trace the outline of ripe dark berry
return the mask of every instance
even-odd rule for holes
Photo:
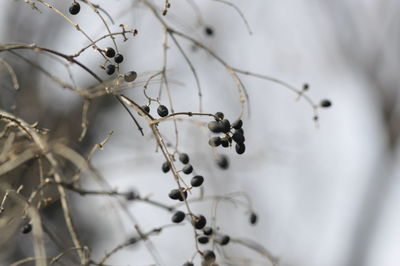
[[[223,245],[227,245],[230,241],[230,237],[227,235],[225,235],[221,237],[218,242],[219,242],[219,244],[223,246]]]
[[[151,112],[150,111],[150,107],[146,105],[144,105],[140,107],[144,110],[142,111],[145,111],[147,113]]]
[[[231,127],[229,120],[225,119],[223,119],[220,123],[222,132],[227,133],[230,131],[230,127]]]
[[[123,62],[124,58],[123,55],[120,54],[116,54],[114,60],[115,62],[119,64]]]
[[[207,244],[209,241],[209,237],[205,236],[199,236],[198,238],[198,242],[201,244]]]
[[[174,222],[175,223],[179,223],[183,221],[185,217],[185,213],[181,211],[176,211],[178,212],[175,212],[171,219],[173,223]]]
[[[309,88],[309,84],[305,83],[303,86],[303,91],[307,91]]]
[[[130,238],[129,238],[127,242],[128,242],[129,245],[137,244],[136,243],[140,240],[136,237],[132,237]]]
[[[193,187],[197,187],[201,186],[204,181],[204,178],[202,176],[196,175],[198,176],[194,176],[191,180],[191,184]]]
[[[206,28],[205,26],[205,31],[206,35],[211,36],[215,33],[214,32],[212,28],[208,26]]]
[[[134,200],[139,198],[139,194],[136,191],[132,190],[126,193],[126,200]]]
[[[226,148],[229,147],[229,140],[225,138],[223,139],[221,139],[221,145]]]
[[[242,128],[243,123],[241,119],[238,120],[233,123],[232,124],[232,128],[236,129],[237,130],[241,128]]]
[[[256,224],[256,223],[258,219],[258,217],[256,213],[252,212],[250,216],[250,222],[252,225]]]
[[[113,58],[115,55],[116,54],[114,49],[110,47],[109,47],[105,49],[105,55],[110,58]]]
[[[167,107],[163,105],[160,105],[157,110],[157,112],[159,115],[159,116],[163,117],[167,116],[169,112]]]
[[[214,230],[210,227],[205,227],[203,230],[203,232],[204,234],[210,236],[208,235],[212,235],[213,231]]]
[[[208,127],[210,131],[214,133],[218,133],[222,132],[222,128],[219,122],[215,121],[212,121],[208,123]]]
[[[235,145],[235,149],[238,154],[243,154],[245,151],[245,144],[241,143],[240,145],[239,143]]]
[[[243,135],[240,131],[235,131],[232,136],[232,138],[236,143],[240,144],[244,142],[245,141],[245,137]]]
[[[26,234],[30,233],[32,229],[32,225],[30,223],[26,223],[28,224],[25,224],[22,228],[21,232],[24,234]]]
[[[216,147],[220,145],[221,144],[221,140],[220,137],[213,137],[209,139],[209,145],[213,147]]]
[[[73,2],[69,9],[69,11],[71,15],[75,15],[79,13],[80,9],[80,4],[76,2]]]
[[[162,170],[165,174],[166,173],[170,170],[170,166],[169,161],[168,163],[167,161],[163,163],[162,166]]]
[[[115,66],[111,64],[107,65],[106,69],[106,73],[109,75],[110,75],[114,74],[115,70]]]
[[[229,166],[229,161],[227,156],[224,155],[220,155],[216,158],[216,162],[218,166],[222,169],[226,170]]]
[[[181,197],[180,190],[178,189],[174,189],[172,190],[171,190],[168,196],[172,199],[175,200],[179,199]]]
[[[224,114],[221,112],[217,112],[216,114],[215,112],[215,117],[216,121],[219,121],[224,119]]]
[[[323,100],[320,102],[320,106],[324,108],[328,108],[331,107],[332,104],[330,100]]]
[[[125,83],[126,82],[133,82],[137,77],[137,73],[135,71],[131,71],[127,73],[124,76]]]
[[[179,160],[184,164],[190,163],[189,162],[189,156],[185,153],[181,153],[179,156]]]
[[[183,173],[188,174],[192,173],[193,169],[192,165],[190,164],[188,164],[184,166],[182,170]]]
[[[198,217],[193,218],[192,223],[195,228],[199,230],[200,230],[205,227],[205,226],[207,222],[206,218],[202,215],[198,215],[200,216]]]
[[[211,250],[207,250],[203,252],[203,258],[207,263],[211,263],[215,261],[216,260],[216,256],[214,252]]]
[[[242,128],[235,130],[235,134],[237,132],[242,135],[244,135],[244,132]]]
[[[193,266],[195,265],[191,262],[186,262],[186,263],[181,266]]]

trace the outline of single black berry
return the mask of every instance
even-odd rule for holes
[[[140,107],[144,110],[142,111],[145,111],[147,113],[151,112],[150,111],[150,107],[148,105],[144,105]]]
[[[167,161],[163,163],[162,166],[162,170],[165,174],[166,173],[170,170],[170,166],[169,161],[168,163]]]
[[[229,161],[227,156],[223,155],[219,155],[216,159],[216,162],[217,164],[220,168],[225,170],[226,169],[229,167]]]
[[[224,119],[224,114],[221,112],[217,112],[216,111],[215,116],[216,121],[219,121]]]
[[[123,55],[120,54],[116,54],[114,60],[115,62],[119,64],[123,62],[124,58]]]
[[[245,137],[243,135],[240,131],[235,131],[232,136],[232,138],[236,143],[240,144],[244,142],[245,141]]]
[[[199,217],[195,217],[192,221],[192,223],[195,228],[199,230],[205,227],[205,226],[207,222],[206,218],[202,215],[199,215]]]
[[[210,236],[208,235],[212,235],[213,231],[214,230],[210,227],[205,227],[204,226],[203,231],[204,234]]]
[[[192,165],[190,164],[188,164],[184,166],[182,170],[183,173],[188,174],[192,173],[193,169]]]
[[[222,140],[221,138],[221,143],[222,147],[226,147],[225,148],[229,147],[229,140],[225,138],[223,138]]]
[[[190,163],[189,162],[189,156],[185,153],[181,153],[179,156],[179,160],[184,164]]]
[[[256,224],[256,223],[258,219],[258,217],[256,213],[252,212],[250,216],[250,222],[252,225]]]
[[[305,83],[303,86],[303,90],[306,91],[309,89],[309,84]]]
[[[115,66],[112,64],[110,64],[106,66],[106,72],[109,76],[110,75],[114,74],[115,70]]]
[[[172,199],[175,200],[179,199],[181,196],[180,190],[178,189],[174,189],[172,190],[171,190],[168,196]]]
[[[212,28],[208,26],[206,28],[205,26],[205,31],[206,35],[211,36],[215,33],[214,32]]]
[[[80,9],[80,4],[76,2],[73,2],[69,9],[70,14],[75,15],[79,13]]]
[[[129,200],[134,200],[139,198],[139,195],[136,191],[132,190],[126,193],[126,199]]]
[[[196,175],[198,176],[194,176],[191,180],[191,184],[193,187],[197,187],[201,186],[204,181],[204,178],[202,176]]]
[[[198,242],[201,244],[207,244],[209,241],[209,237],[205,236],[199,236],[198,238]]]
[[[227,235],[225,235],[221,237],[218,242],[219,242],[219,244],[223,246],[223,245],[227,245],[230,241],[230,237]]]
[[[28,224],[25,224],[22,228],[21,232],[24,234],[26,234],[30,233],[32,229],[32,225],[30,223],[26,223]]]
[[[232,128],[236,129],[237,130],[241,128],[242,128],[243,123],[241,119],[238,119],[240,120],[236,120],[233,124],[232,122]]]
[[[133,82],[137,77],[137,73],[135,71],[131,71],[127,73],[124,76],[125,83],[126,82]]]
[[[181,211],[176,211],[178,212],[175,212],[171,219],[173,223],[174,222],[175,223],[179,223],[183,221],[185,217],[185,213]]]
[[[114,49],[110,47],[109,47],[105,49],[105,55],[110,58],[113,58],[115,55],[116,54]]]
[[[243,154],[245,151],[245,144],[243,143],[238,143],[235,145],[235,149],[238,154]]]
[[[324,108],[327,108],[332,106],[332,104],[330,100],[323,100],[320,102],[320,106]]]
[[[181,266],[193,266],[195,265],[191,262],[186,262],[186,263]]]
[[[230,130],[231,125],[230,124],[229,120],[225,119],[223,119],[223,120],[219,122],[221,126],[221,131],[225,133],[228,133]]]
[[[207,250],[203,252],[203,258],[207,263],[211,263],[215,261],[216,260],[216,256],[214,252],[211,250]]]
[[[159,116],[163,117],[167,116],[169,112],[167,107],[163,105],[160,105],[157,110],[157,112],[159,115]]]
[[[213,137],[209,139],[209,145],[213,147],[216,147],[220,145],[221,144],[221,140],[220,137]]]
[[[215,121],[212,121],[208,123],[208,127],[210,131],[214,133],[218,133],[222,132],[222,128],[219,122]]]

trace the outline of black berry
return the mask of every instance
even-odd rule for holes
[[[190,164],[188,164],[184,166],[182,170],[183,173],[188,174],[192,173],[193,169],[192,165]]]
[[[110,75],[114,74],[115,70],[115,66],[111,64],[110,64],[106,66],[106,72],[109,76]]]
[[[252,225],[256,224],[256,223],[258,219],[258,217],[256,213],[252,212],[250,216],[250,222]]]
[[[162,170],[165,174],[166,173],[170,170],[170,166],[169,161],[168,163],[167,161],[163,163],[162,166]]]
[[[330,100],[323,100],[320,102],[320,106],[324,108],[328,108],[332,106],[332,104]]]
[[[180,190],[178,189],[174,189],[172,190],[171,190],[168,196],[172,199],[175,200],[179,199],[181,196]]]
[[[221,139],[221,145],[226,148],[229,147],[229,140],[225,138],[223,139]]]
[[[205,227],[203,230],[203,232],[204,234],[210,236],[208,235],[212,235],[213,231],[214,230],[210,227]]]
[[[220,120],[224,119],[224,114],[221,112],[217,112],[216,114],[215,112],[215,117],[216,121],[220,121]]]
[[[135,71],[131,71],[127,73],[124,76],[125,83],[126,82],[133,82],[137,77],[137,73]]]
[[[235,149],[238,154],[243,154],[245,151],[245,144],[241,143],[239,145],[239,143],[235,145]]]
[[[231,127],[229,120],[225,119],[224,119],[220,122],[218,123],[220,123],[222,132],[227,133],[230,131],[230,127]]]
[[[110,58],[113,58],[115,55],[116,54],[114,49],[110,47],[109,47],[105,49],[105,55]]]
[[[211,27],[207,26],[206,28],[205,26],[205,34],[209,36],[212,36],[214,33],[213,29]]]
[[[140,107],[144,110],[142,111],[145,111],[147,113],[151,112],[150,111],[150,107],[146,105],[144,105]]]
[[[115,62],[119,64],[123,62],[124,58],[123,55],[119,54],[116,54],[115,58],[114,59]]]
[[[173,223],[174,222],[175,223],[179,223],[183,221],[185,217],[185,213],[181,211],[176,211],[178,212],[175,212],[171,219]]]
[[[198,216],[200,217],[195,217],[192,221],[193,226],[197,229],[199,230],[205,227],[205,226],[207,222],[206,218],[202,215]]]
[[[211,250],[207,250],[203,252],[203,258],[207,263],[211,263],[215,261],[216,260],[216,256],[214,252]]]
[[[219,155],[216,160],[217,165],[222,169],[226,170],[229,166],[229,162],[227,156],[223,155]]]
[[[32,225],[30,223],[26,223],[28,224],[25,224],[22,228],[21,232],[24,234],[26,234],[30,233],[32,229]]]
[[[196,175],[198,176],[194,176],[191,180],[191,184],[193,187],[197,187],[201,186],[204,181],[204,178],[202,176]]]
[[[244,142],[245,140],[245,138],[241,132],[242,131],[235,131],[232,136],[232,138],[236,143],[240,143],[239,144]]]
[[[238,120],[233,123],[232,124],[232,128],[236,129],[237,130],[241,128],[242,128],[243,123],[241,119]]]
[[[126,199],[129,200],[134,200],[139,198],[139,194],[135,191],[132,190],[126,193]]]
[[[223,245],[227,245],[230,241],[230,237],[227,235],[225,235],[221,237],[218,242],[219,242],[219,244],[223,246]]]
[[[208,127],[210,131],[214,133],[218,133],[222,132],[222,128],[219,122],[215,121],[212,121],[208,123]]]
[[[220,145],[221,144],[221,140],[220,137],[213,137],[209,139],[209,145],[213,147],[216,147]]]
[[[79,13],[80,9],[80,4],[76,2],[73,2],[69,9],[69,11],[71,15],[75,15]]]
[[[193,266],[195,265],[191,262],[186,262],[186,263],[181,266]]]
[[[179,156],[179,160],[184,164],[190,163],[189,162],[189,156],[185,153],[181,153]]]
[[[206,236],[199,236],[198,238],[198,242],[201,244],[207,244],[209,242],[209,238]]]
[[[163,105],[160,105],[157,110],[157,112],[159,115],[159,116],[163,117],[167,116],[169,112],[167,107]]]

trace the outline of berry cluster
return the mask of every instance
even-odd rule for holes
[[[106,57],[110,58],[114,58],[115,63],[118,64],[122,63],[124,59],[123,55],[119,54],[116,54],[116,53],[114,49],[110,47],[109,47],[104,50],[103,51]],[[115,73],[116,66],[113,64],[108,64],[106,67],[106,73],[109,75],[111,75]]]
[[[242,120],[240,119],[231,124],[229,120],[224,118],[224,114],[222,112],[218,112],[214,115],[215,121],[208,122],[208,127],[211,132],[216,133],[222,133],[222,136],[216,136],[209,139],[209,145],[213,147],[221,146],[224,147],[229,147],[232,145],[232,141],[236,142],[235,149],[238,154],[243,154],[245,151],[245,147],[244,140],[245,142],[244,132],[242,128],[243,124]]]

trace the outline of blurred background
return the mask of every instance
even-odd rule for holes
[[[179,123],[180,151],[188,153],[196,172],[205,176],[205,195],[221,195],[244,190],[250,197],[259,220],[256,226],[250,226],[248,219],[249,213],[228,203],[220,203],[217,222],[222,231],[234,237],[253,239],[263,245],[283,266],[400,266],[400,237],[398,144],[400,119],[399,110],[400,25],[400,2],[393,0],[324,1],[320,0],[274,1],[268,0],[230,1],[238,6],[246,18],[252,31],[251,36],[236,10],[220,1],[172,1],[166,20],[175,28],[192,36],[209,47],[233,66],[278,78],[301,88],[305,82],[311,85],[307,94],[317,102],[328,97],[334,104],[330,110],[321,110],[319,127],[314,126],[312,108],[303,100],[296,101],[297,95],[274,83],[243,76],[243,81],[248,90],[251,112],[245,114],[244,123],[247,151],[242,157],[232,150],[217,150],[230,158],[230,169],[224,170],[217,167],[208,140],[207,131],[186,122]],[[0,67],[0,106],[3,110],[12,111],[31,123],[38,121],[40,126],[49,128],[53,139],[67,139],[70,146],[86,154],[94,144],[103,140],[112,129],[114,134],[103,150],[94,154],[93,164],[112,187],[122,191],[133,189],[156,200],[172,204],[167,193],[175,186],[172,175],[160,172],[163,159],[148,128],[144,127],[145,137],[141,136],[125,111],[112,98],[104,97],[95,101],[91,107],[89,132],[82,144],[77,141],[81,128],[82,101],[77,95],[56,85],[20,58],[4,51],[0,56],[16,70],[22,88],[16,92],[5,69]],[[0,43],[20,42],[33,43],[70,55],[89,43],[72,26],[43,6],[37,4],[42,13],[32,10],[24,1],[5,1],[0,12]],[[135,1],[97,1],[116,20],[111,31],[120,31],[119,24],[138,30],[139,34],[125,42],[119,36],[116,40],[125,59],[120,72],[137,71],[140,77],[159,71],[162,66],[162,27],[144,6]],[[80,238],[92,249],[93,257],[98,258],[136,233],[129,221],[115,214],[108,197],[78,196],[69,192]],[[205,52],[178,38],[198,72],[203,90],[204,111],[212,113],[221,111],[233,121],[241,111],[235,84],[221,65]],[[196,111],[199,106],[194,77],[178,50],[171,40],[168,55],[168,69],[175,111]],[[181,265],[192,256],[194,249],[193,232],[188,224],[168,229],[150,239],[159,254],[161,265]],[[139,202],[130,202],[125,206],[145,231],[170,222],[170,213]],[[16,260],[33,255],[30,236],[16,234],[0,247],[0,265],[7,265]],[[109,265],[151,265],[155,262],[144,244],[138,244],[122,250],[108,261]],[[104,26],[86,5],[73,19],[94,38],[105,35]],[[70,78],[64,66],[50,57],[23,50],[19,53],[61,77]],[[57,205],[44,210],[44,223],[62,239],[69,240],[61,225],[64,221]],[[228,257],[252,257],[252,262],[228,265],[269,265],[263,258],[238,245],[232,244],[223,249]],[[103,62],[98,54],[89,49],[79,59],[103,77],[107,76],[98,66]],[[69,68],[77,85],[84,88],[96,82],[74,65]],[[145,104],[142,87],[138,86],[125,92],[139,103]],[[210,202],[192,204],[194,211],[210,216],[212,207]],[[32,181],[34,175],[18,173],[18,181],[8,180],[12,186]],[[172,124],[159,126],[167,138],[174,139]],[[52,1],[61,10],[68,13],[69,1]],[[158,96],[157,82],[148,89],[153,96]],[[205,35],[205,26],[213,29],[213,36]],[[85,187],[95,187],[88,176]],[[55,255],[60,251],[47,240]],[[111,41],[100,42],[103,47],[111,46]]]

